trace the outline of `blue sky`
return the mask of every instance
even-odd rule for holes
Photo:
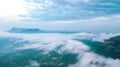
[[[9,2],[8,0],[0,0],[1,4],[3,4],[4,5],[0,5],[0,24],[1,29],[5,28],[9,28],[14,26],[23,27],[37,27],[46,30],[52,30],[69,31],[73,31],[96,32],[120,32],[120,29],[118,28],[120,25],[119,19],[120,17],[120,0],[14,0]],[[14,4],[17,3],[19,4]],[[11,5],[13,6],[10,6]]]

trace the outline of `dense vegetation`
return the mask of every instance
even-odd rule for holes
[[[116,59],[120,59],[120,36],[115,36],[117,37],[113,37],[109,39],[104,40],[104,42],[93,41],[89,40],[81,40],[82,42],[89,46],[90,46],[92,52],[93,51],[96,53],[106,57],[110,57]]]

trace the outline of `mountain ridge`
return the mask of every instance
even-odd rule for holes
[[[22,28],[12,27],[11,29],[6,32],[15,33],[76,33],[78,32],[74,32],[64,31],[48,31],[42,30],[38,28]]]

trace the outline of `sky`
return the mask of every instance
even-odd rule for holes
[[[12,27],[20,27],[37,28],[41,28],[39,29],[54,31],[54,30],[59,31],[69,31],[86,32],[120,32],[119,25],[120,27],[120,0],[10,0],[0,0],[0,30],[4,30],[8,29]]]

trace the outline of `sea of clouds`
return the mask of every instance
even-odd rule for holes
[[[75,53],[78,54],[78,58],[77,56],[78,62],[76,64],[72,64],[68,66],[71,67],[119,67],[120,65],[120,59],[106,58],[103,56],[97,54],[90,50],[90,47],[79,41],[75,40],[76,39],[90,39],[94,41],[98,41],[103,42],[103,39],[108,39],[112,37],[120,35],[120,33],[113,33],[115,34],[109,33],[110,34],[104,33],[97,34],[89,33],[84,33],[68,34],[53,33],[39,34],[23,34],[15,33],[1,32],[0,37],[1,38],[7,38],[16,39],[16,42],[14,43],[27,41],[29,43],[26,43],[22,45],[18,45],[16,46],[12,44],[13,45],[9,45],[3,48],[4,49],[8,49],[12,51],[18,51],[30,49],[43,50],[45,51],[45,54],[49,53],[51,51],[56,49],[57,47],[62,46],[59,50],[56,51],[60,54],[64,52],[65,51],[67,51],[71,53]],[[36,61],[30,61],[30,65],[29,66],[25,66],[27,67],[31,66],[32,67],[38,67],[40,66],[38,62]]]

